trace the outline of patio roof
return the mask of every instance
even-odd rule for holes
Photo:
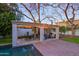
[[[17,25],[17,27],[20,28],[30,28],[34,27],[41,28],[55,28],[60,26],[57,25],[45,24],[41,23],[43,24],[37,23],[28,22],[18,21],[13,21],[12,23],[18,24]]]
[[[39,36],[40,41],[44,41],[44,29],[49,29],[49,27],[52,31],[54,29],[52,29],[53,27],[56,31],[55,30],[56,38],[57,39],[59,39],[59,26],[57,25],[45,24],[35,23],[29,22],[17,21],[13,21],[12,24],[12,44],[13,48],[15,46],[17,46],[18,33],[17,27],[18,28],[31,28],[35,27],[40,28],[40,38]]]

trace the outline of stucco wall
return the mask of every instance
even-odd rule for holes
[[[79,36],[79,29],[76,29],[75,34],[77,36]],[[73,33],[70,31],[68,31],[64,34],[68,35],[66,34],[70,35]]]
[[[32,35],[32,29],[26,29],[18,28],[17,32],[18,30],[18,36],[27,36],[27,32],[29,32],[29,35]]]
[[[79,37],[79,29],[77,29],[75,33],[75,35],[78,35]]]

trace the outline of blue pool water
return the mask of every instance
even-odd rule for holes
[[[11,48],[13,47],[10,45],[6,45],[8,46],[0,46],[0,56],[41,56],[40,52],[32,45],[23,46]]]

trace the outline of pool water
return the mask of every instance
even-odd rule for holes
[[[29,45],[17,47],[12,48],[12,46],[10,45],[6,45],[8,46],[0,46],[0,56],[41,56],[40,52],[32,45]]]

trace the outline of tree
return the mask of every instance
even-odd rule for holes
[[[77,4],[73,3],[62,3],[64,4],[58,3],[60,4],[54,3],[56,4],[47,4],[47,6],[50,6],[56,10],[55,13],[56,13],[61,17],[59,19],[63,20],[63,16],[64,18],[64,19],[68,21],[69,25],[70,29],[71,27],[72,32],[72,36],[74,36],[75,30],[78,26],[79,25],[74,23],[74,22],[76,19],[77,14],[78,16],[79,4],[75,3]],[[60,10],[62,11],[59,11]],[[58,17],[58,16],[57,15],[57,17]]]
[[[14,10],[17,8],[13,8],[10,6],[8,7],[19,13],[23,15],[28,19],[32,21],[33,23],[37,23],[37,20],[39,24],[40,23],[47,18],[50,19],[48,18],[53,18],[55,17],[51,17],[47,15],[43,15],[45,16],[41,18],[41,14],[42,16],[41,11],[44,11],[41,9],[45,6],[42,4],[38,3],[26,4],[22,3],[17,5],[21,7],[17,10]],[[35,35],[37,34],[35,33],[34,33]],[[39,28],[38,31],[40,30]]]
[[[15,16],[16,18],[15,14],[14,14],[10,12],[3,12],[5,13],[1,13],[0,16],[0,34],[4,36],[12,34],[11,33],[11,29],[12,23],[11,25],[11,20],[15,20]]]
[[[65,32],[69,30],[69,28],[64,26],[61,26],[59,30],[60,30],[60,32],[65,34]]]
[[[8,9],[8,4],[0,4],[0,35],[3,35],[5,37],[7,35],[11,35],[12,29],[12,22],[11,21],[16,19],[16,15],[15,11],[14,11],[9,8]],[[18,7],[14,5],[17,5],[15,4],[10,4],[14,7]]]
[[[77,14],[76,12],[79,10],[79,7],[78,6],[79,4],[69,4],[69,3],[64,5],[66,7],[63,8],[63,7],[61,7],[62,4],[60,4],[58,6],[60,9],[62,9],[62,11],[63,11],[68,22],[69,22],[70,25],[69,26],[71,27],[71,30],[72,30],[72,36],[74,36],[76,27],[77,28],[78,24],[76,24],[74,22],[75,21],[76,15]],[[70,11],[72,16],[67,15],[69,14]],[[69,9],[72,9],[69,11]],[[69,11],[69,12],[68,12]]]
[[[42,13],[44,13],[44,12],[46,13],[43,9],[46,9],[47,6],[45,6],[45,4],[40,4],[40,3],[29,3],[29,4],[28,3],[27,4],[21,3],[17,5],[20,6],[18,10],[16,10],[16,8],[13,8],[10,5],[9,8],[14,10],[19,13],[22,14],[24,16],[35,23],[37,22],[37,19],[40,24],[43,20],[45,20],[46,18],[53,18],[53,19],[56,19],[56,18],[54,18],[52,15],[45,15],[45,14],[43,14],[44,16],[43,18],[40,18],[42,16]],[[42,12],[41,12],[42,11]],[[52,16],[52,17],[51,17]]]

